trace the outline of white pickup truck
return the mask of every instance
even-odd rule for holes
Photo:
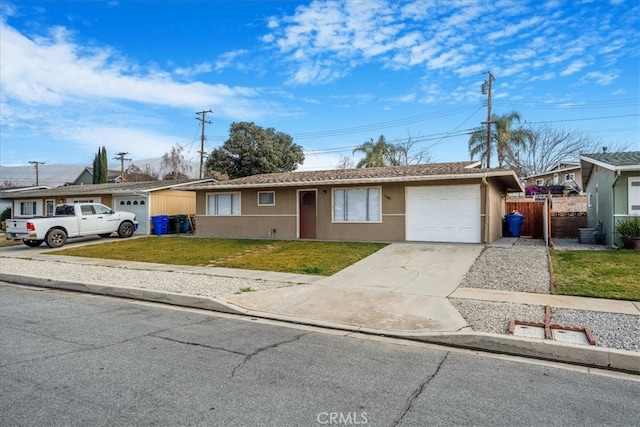
[[[64,204],[56,206],[54,215],[50,217],[40,217],[7,219],[6,224],[6,238],[12,240],[22,240],[27,246],[34,247],[40,246],[44,241],[50,248],[57,248],[63,246],[69,238],[96,235],[103,237],[108,237],[116,231],[121,238],[131,237],[138,226],[135,214],[128,212],[115,212],[110,208],[104,205],[95,203],[76,203],[74,204]]]

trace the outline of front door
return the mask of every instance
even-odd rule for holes
[[[302,239],[316,239],[316,191],[300,191],[298,195],[299,199],[299,237]]]

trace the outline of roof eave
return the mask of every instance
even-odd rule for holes
[[[287,182],[236,184],[224,184],[183,188],[184,190],[195,191],[227,190],[238,189],[272,188],[295,187],[313,186],[334,185],[347,185],[370,184],[408,182],[431,181],[439,181],[457,179],[476,179],[484,177],[512,177],[518,191],[524,191],[521,184],[514,171],[508,170],[500,171],[486,171],[475,173],[429,175],[364,178],[340,179]]]

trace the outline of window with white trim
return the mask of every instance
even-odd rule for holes
[[[543,186],[544,184],[544,179],[536,179],[535,184],[538,186]]]
[[[275,206],[275,192],[273,191],[268,191],[264,192],[258,192],[258,206]]]
[[[565,175],[565,179],[564,177],[565,182],[571,182],[575,181],[575,173],[568,173],[566,174]]]
[[[240,215],[240,193],[217,193],[213,194],[207,194],[207,215],[217,216]]]
[[[629,215],[640,215],[640,177],[628,177],[628,203]]]
[[[333,218],[334,222],[381,222],[381,199],[380,194],[381,192],[379,187],[361,188],[339,189],[333,190]]]
[[[30,200],[28,201],[21,201],[20,204],[20,216],[35,216],[37,211],[37,201]]]

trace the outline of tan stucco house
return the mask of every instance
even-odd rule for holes
[[[303,239],[365,241],[415,241],[480,243],[492,242],[501,237],[506,194],[511,191],[522,192],[522,187],[514,171],[501,169],[481,169],[479,161],[404,166],[263,174],[225,181],[202,183],[183,187],[196,192],[196,235],[200,237]]]
[[[150,220],[153,215],[174,215],[179,214],[192,215],[196,212],[195,194],[190,191],[183,191],[181,187],[195,183],[203,183],[212,181],[212,179],[199,180],[154,181],[144,182],[95,184],[65,186],[48,189],[39,189],[8,195],[0,191],[0,197],[12,197],[12,216],[16,218],[39,216],[49,216],[53,214],[55,205],[64,203],[85,202],[101,203],[110,207],[116,211],[126,211],[135,213],[139,224],[136,234],[150,234],[151,230]]]

